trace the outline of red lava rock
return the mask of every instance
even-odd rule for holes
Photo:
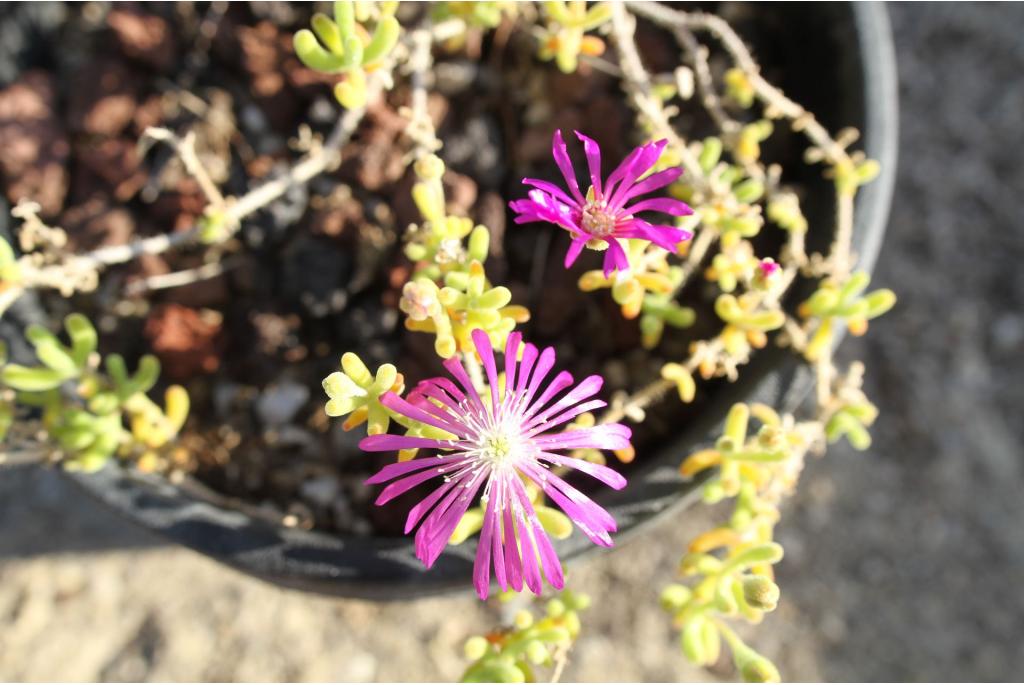
[[[166,71],[174,64],[176,53],[176,43],[171,28],[165,19],[157,15],[140,13],[131,9],[115,8],[107,14],[107,23],[113,30],[121,49],[126,55],[161,71]]]
[[[342,171],[344,175],[354,174],[360,186],[371,191],[377,191],[395,183],[403,177],[408,166],[404,161],[403,147],[399,142],[408,121],[387,105],[377,104],[369,109],[366,116],[366,123],[360,130],[360,136],[358,140],[346,146],[342,152]]]
[[[491,237],[489,251],[492,256],[501,256],[503,252],[504,238],[506,227],[508,210],[505,200],[498,192],[488,191],[481,196],[476,208],[476,217],[478,222],[489,229]]]
[[[150,216],[163,232],[172,231],[182,231],[191,228],[203,213],[207,202],[198,187],[192,179],[185,179],[178,186],[176,191],[161,193],[150,206]]]
[[[126,244],[135,234],[135,222],[130,212],[124,208],[112,208],[99,198],[92,198],[83,203],[72,207],[64,211],[59,220],[61,226],[67,233],[70,248],[72,252],[80,252],[92,250],[100,247]]]
[[[440,129],[442,124],[450,109],[450,104],[448,98],[438,93],[429,93],[427,103],[427,111],[436,130]]]
[[[281,33],[271,22],[261,21],[255,27],[237,26],[237,35],[242,67],[250,75],[253,95],[276,130],[288,130],[292,127],[297,110],[296,102],[288,91],[285,77],[280,66],[289,56],[293,56],[290,36]]]
[[[40,204],[43,217],[53,217],[61,210],[68,188],[67,160],[69,153],[69,143],[55,113],[55,92],[52,77],[47,72],[34,71],[24,74],[20,80],[0,91],[0,177],[7,196],[12,204],[22,199],[30,199]]]
[[[164,110],[163,99],[161,95],[155,94],[145,99],[138,107],[134,113],[132,125],[134,133],[139,137],[149,127],[159,126],[164,121]]]
[[[114,136],[119,134],[131,124],[139,103],[140,78],[124,64],[116,60],[86,61],[71,80],[68,109],[68,119],[70,128],[75,131],[105,136]]]
[[[447,204],[453,213],[459,215],[467,215],[476,201],[478,191],[476,182],[468,176],[449,170],[445,171],[442,181],[444,186]]]
[[[108,139],[97,142],[83,141],[75,146],[75,154],[79,163],[75,170],[75,183],[76,195],[88,195],[92,194],[88,189],[95,189],[108,194],[120,201],[127,201],[145,184],[147,177],[145,170],[141,167],[136,145],[133,141],[124,139]],[[103,184],[102,188],[95,187]]]
[[[310,98],[318,94],[324,94],[343,78],[336,74],[329,74],[315,71],[307,67],[294,56],[285,60],[281,68],[285,75],[287,82],[297,93]]]
[[[160,359],[165,376],[174,380],[185,380],[199,373],[213,373],[220,366],[220,336],[222,329],[222,319],[220,314],[209,310],[198,311],[178,304],[164,304],[156,307],[151,311],[144,328],[144,335],[149,341],[154,354]]]
[[[336,191],[337,196],[333,195],[325,207],[316,210],[311,217],[310,229],[313,234],[334,237],[340,236],[347,230],[355,229],[366,223],[364,209],[362,203],[352,199],[350,190],[339,187],[340,192]]]

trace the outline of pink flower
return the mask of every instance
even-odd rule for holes
[[[779,268],[779,264],[775,262],[772,258],[764,258],[758,264],[762,277],[766,279],[775,274]]]
[[[380,505],[422,483],[440,477],[444,482],[409,512],[405,528],[406,534],[419,524],[415,537],[416,555],[429,569],[440,555],[459,522],[482,488],[480,502],[485,511],[474,567],[474,584],[481,599],[488,597],[491,565],[500,588],[521,590],[524,584],[537,595],[542,591],[541,573],[554,588],[564,587],[561,564],[531,502],[523,479],[533,482],[555,505],[559,506],[594,544],[611,547],[616,524],[610,514],[551,470],[552,465],[579,470],[618,490],[626,485],[625,478],[612,469],[561,454],[556,451],[586,448],[613,450],[629,446],[630,429],[620,424],[606,424],[560,432],[552,431],[585,412],[605,406],[605,402],[591,398],[600,390],[604,379],[592,374],[556,400],[557,395],[574,385],[572,376],[564,370],[545,382],[556,360],[552,347],[540,351],[529,343],[520,350],[521,334],[510,334],[504,354],[505,392],[500,389],[495,359],[487,334],[477,329],[472,336],[487,377],[490,397],[481,399],[465,369],[455,357],[443,363],[456,382],[440,376],[420,383],[415,394],[430,400],[413,404],[390,392],[379,400],[392,411],[450,433],[450,439],[389,435],[368,436],[359,445],[366,451],[388,451],[412,448],[432,448],[442,453],[388,465],[366,482],[373,485],[389,482],[375,502]]]
[[[641,212],[650,211],[679,216],[692,215],[692,209],[686,203],[667,197],[651,198],[635,201],[637,197],[670,185],[683,171],[676,167],[654,173],[641,181],[636,180],[656,163],[667,143],[664,139],[633,149],[602,185],[600,148],[595,141],[576,131],[576,135],[583,143],[588,165],[591,185],[585,197],[581,192],[560,131],[556,130],[553,137],[553,153],[555,161],[565,179],[569,193],[551,183],[538,179],[524,178],[523,183],[533,187],[527,199],[510,202],[510,208],[517,213],[515,223],[546,222],[555,224],[569,231],[573,239],[565,258],[566,269],[573,264],[585,245],[594,249],[607,249],[603,267],[606,278],[615,270],[624,271],[629,270],[629,262],[620,241],[629,238],[644,239],[675,253],[679,243],[692,237],[690,232],[673,226],[650,223],[635,216]]]

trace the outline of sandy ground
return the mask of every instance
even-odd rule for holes
[[[753,641],[795,680],[999,680],[1019,677],[1018,659],[1024,627],[1024,468],[1021,457],[1024,329],[1024,269],[1024,232],[1017,222],[1024,175],[1019,161],[1024,45],[1019,38],[1024,5],[893,5],[892,9],[900,63],[903,124],[899,180],[890,232],[875,280],[900,292],[900,309],[875,325],[869,339],[849,342],[843,354],[867,360],[871,393],[883,410],[872,451],[862,455],[840,448],[809,467],[779,534],[788,552],[779,572],[785,598]],[[9,680],[435,680],[459,677],[461,642],[496,621],[494,610],[468,596],[383,605],[320,598],[272,588],[137,530],[74,491],[55,474],[30,470],[0,471],[0,679]],[[585,681],[731,678],[728,666],[709,674],[686,666],[656,601],[657,588],[669,579],[682,546],[715,512],[702,511],[664,522],[627,548],[574,566],[574,585],[600,599],[585,617],[585,635],[573,653],[565,678]]]

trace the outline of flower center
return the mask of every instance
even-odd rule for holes
[[[614,232],[616,225],[616,217],[612,214],[601,204],[591,201],[586,204],[582,212],[581,222],[584,229],[591,235],[598,238],[605,238],[609,236]]]
[[[479,460],[486,463],[492,468],[500,468],[514,465],[522,455],[524,445],[518,430],[502,420],[498,425],[488,427],[477,438],[476,454]]]
[[[511,442],[507,436],[502,434],[487,437],[483,442],[481,449],[482,456],[486,459],[495,462],[500,462],[505,460],[511,451],[512,447]]]

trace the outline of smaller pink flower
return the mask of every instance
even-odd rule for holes
[[[553,136],[553,156],[568,186],[568,193],[554,184],[538,179],[524,178],[523,183],[532,187],[527,199],[510,202],[510,208],[517,213],[515,223],[545,222],[552,223],[568,230],[573,239],[565,258],[566,269],[573,264],[585,246],[607,250],[603,266],[605,278],[615,270],[624,271],[629,269],[628,258],[620,240],[632,238],[644,239],[675,253],[679,243],[693,237],[690,232],[674,226],[651,223],[635,215],[649,211],[678,216],[690,215],[694,212],[686,203],[667,197],[650,198],[636,201],[638,197],[662,188],[674,182],[683,172],[677,167],[661,170],[638,182],[641,176],[655,165],[668,141],[661,140],[638,147],[627,156],[603,183],[601,179],[601,152],[596,142],[579,132],[574,132],[584,145],[591,184],[586,196],[581,192],[561,132],[556,130]]]
[[[451,439],[390,435],[368,436],[359,445],[365,451],[389,451],[414,448],[439,450],[440,454],[388,465],[366,482],[373,485],[389,482],[375,502],[380,505],[429,480],[442,479],[437,489],[409,511],[404,532],[418,528],[415,536],[416,556],[429,568],[437,560],[456,527],[481,490],[480,503],[485,512],[474,565],[474,584],[481,599],[488,596],[492,564],[499,587],[521,591],[524,585],[537,595],[542,592],[542,574],[551,586],[560,589],[564,584],[561,564],[531,502],[525,483],[532,482],[595,544],[611,547],[616,524],[610,514],[551,470],[552,465],[581,471],[618,490],[627,484],[622,475],[609,468],[562,454],[558,451],[590,448],[608,450],[624,449],[629,446],[630,429],[618,423],[564,431],[554,430],[585,412],[605,406],[605,402],[593,398],[603,385],[602,377],[592,374],[574,387],[572,375],[564,371],[547,380],[555,362],[555,351],[522,344],[519,332],[509,335],[504,355],[505,391],[500,390],[497,365],[487,334],[477,329],[472,338],[486,373],[490,396],[481,398],[463,365],[454,357],[443,363],[456,382],[440,376],[420,383],[407,401],[392,392],[381,395],[380,403],[399,414],[450,433]]]
[[[775,262],[772,258],[765,258],[760,261],[758,266],[760,270],[762,277],[766,279],[774,275],[779,269],[779,264]]]

